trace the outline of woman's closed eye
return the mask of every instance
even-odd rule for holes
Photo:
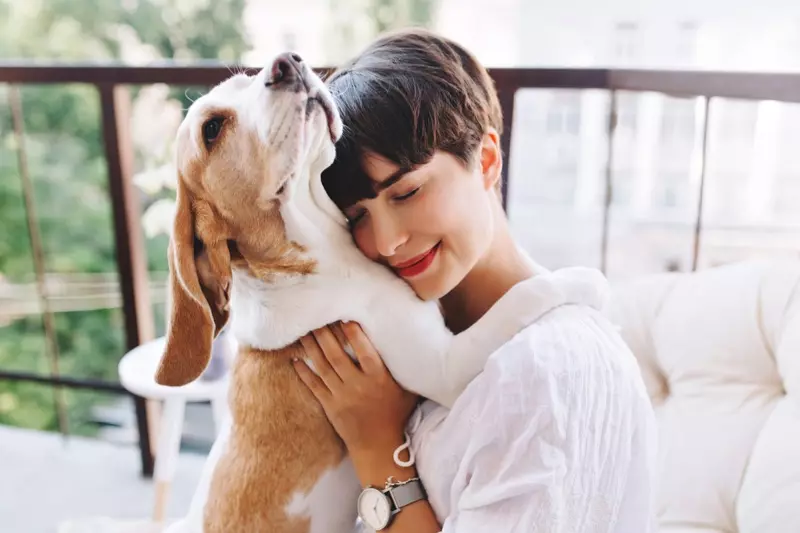
[[[394,197],[395,200],[402,201],[406,200],[414,196],[419,191],[421,187],[418,187],[404,194],[398,195]]]
[[[347,219],[348,223],[351,228],[355,227],[367,214],[367,209],[353,209],[351,210],[345,210],[345,215]],[[419,186],[403,194],[400,194],[392,196],[392,200],[398,202],[403,202],[410,199],[418,193],[422,186]]]
[[[344,212],[348,223],[351,228],[355,226],[359,221],[363,219],[366,214],[366,210],[358,210],[360,211],[348,212]]]

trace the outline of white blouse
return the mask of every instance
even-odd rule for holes
[[[491,319],[472,326],[486,328],[486,335],[506,334],[509,340],[489,357],[483,372],[471,382],[450,411],[428,400],[421,405],[408,425],[417,468],[444,533],[501,533],[524,532],[594,533],[646,533],[651,530],[656,451],[656,420],[636,362],[614,327],[600,312],[607,290],[606,280],[595,269],[573,268],[538,275],[515,286],[492,308]],[[526,324],[510,334],[497,320],[523,316]]]

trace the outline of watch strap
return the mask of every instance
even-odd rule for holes
[[[395,513],[404,507],[409,505],[417,501],[426,499],[427,497],[421,482],[418,478],[408,482],[390,487],[387,492],[391,499],[394,507],[393,512]]]

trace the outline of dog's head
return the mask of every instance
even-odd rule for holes
[[[330,95],[322,82],[296,54],[283,54],[255,76],[235,75],[193,103],[177,133],[176,165],[178,170],[176,212],[168,253],[170,307],[166,349],[156,376],[157,383],[173,386],[184,385],[199,377],[209,362],[213,340],[228,320],[231,274],[231,256],[247,255],[247,251],[266,252],[271,248],[285,249],[286,239],[279,211],[281,203],[289,200],[298,177],[311,165],[326,166],[333,160],[335,142],[341,134],[342,126]]]

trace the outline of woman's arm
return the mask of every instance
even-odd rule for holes
[[[295,367],[300,377],[320,402],[333,426],[346,444],[358,476],[364,487],[371,485],[382,489],[390,477],[402,482],[417,476],[415,468],[396,465],[393,452],[404,443],[404,428],[417,403],[417,397],[405,391],[396,383],[360,327],[353,323],[324,327],[301,339],[308,360],[313,366],[315,373],[304,362],[296,361]],[[438,533],[440,526],[428,501],[421,500],[402,508],[385,530],[392,533]],[[349,345],[357,358],[357,365],[345,352],[341,345]]]

